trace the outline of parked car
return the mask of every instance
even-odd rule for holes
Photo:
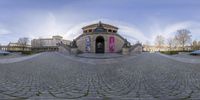
[[[0,55],[9,55],[11,53],[6,51],[1,50],[0,51]]]
[[[191,51],[190,55],[200,55],[200,50],[197,50],[192,52]]]

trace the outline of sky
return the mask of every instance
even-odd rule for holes
[[[178,29],[186,29],[190,30],[193,40],[200,40],[200,0],[0,0],[0,44],[6,45],[10,42],[17,42],[18,38],[23,37],[29,37],[30,39],[39,38],[49,38],[54,35],[60,35],[65,38],[63,39],[72,40],[82,33],[81,28],[86,25],[97,23],[100,21],[104,23],[110,24],[119,27],[118,33],[124,37],[132,43],[139,41],[144,43],[148,41],[152,44],[154,43],[154,40],[157,35],[163,35],[167,39],[173,37]]]

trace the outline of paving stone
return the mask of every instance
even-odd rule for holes
[[[52,100],[68,100],[66,99],[74,100],[120,100],[152,100],[185,99],[200,99],[200,84],[200,64],[196,63],[190,63],[182,62],[156,54],[144,53],[138,55],[132,56],[112,57],[109,59],[91,59],[68,56],[57,53],[51,52],[53,53],[43,53],[39,55],[27,58],[24,60],[17,60],[4,63],[0,63],[0,99],[13,99],[28,98],[28,100],[41,100],[45,99]]]

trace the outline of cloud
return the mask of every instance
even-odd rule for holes
[[[10,31],[6,29],[0,28],[0,35],[1,35],[12,33]]]
[[[0,25],[0,35],[3,35],[11,33],[11,31],[7,29],[1,24]]]
[[[85,22],[75,25],[73,25],[73,26],[68,29],[70,30],[67,30],[65,35],[63,36],[66,38],[70,40],[73,40],[74,39],[83,33],[82,31],[82,27],[84,27],[84,26],[97,23],[99,21],[87,21],[89,22]]]
[[[26,31],[29,37],[34,38],[40,37],[44,38],[53,36],[54,35],[64,35],[65,29],[63,28],[64,26],[60,23],[58,21],[56,17],[53,13],[49,12],[48,12],[46,16],[45,15],[41,18],[44,20],[38,19],[35,20],[39,22],[36,22],[38,23],[32,22],[29,23],[33,25],[29,26],[28,26]]]
[[[2,25],[0,23],[0,45],[5,44],[9,43],[7,42],[9,41],[4,40],[6,35],[8,35],[12,33],[11,31],[7,29]]]
[[[23,27],[23,31],[22,29],[15,30],[21,33],[23,33],[23,35],[33,38],[39,38],[37,37],[45,38],[50,37],[54,35],[59,35],[64,36],[64,38],[71,40],[78,35],[75,34],[80,34],[80,31],[83,25],[87,25],[84,23],[80,23],[82,19],[80,18],[78,18],[78,20],[73,16],[81,16],[78,14],[72,14],[72,12],[68,12],[67,11],[63,12],[55,12],[57,13],[51,12],[36,12],[35,16],[29,15],[31,16],[27,16],[26,14],[26,23],[23,23],[19,28]],[[27,24],[28,22],[28,26]],[[80,24],[77,24],[78,23]]]
[[[119,28],[119,34],[120,34],[126,38],[131,42],[133,43],[137,41],[139,41],[143,42],[147,40],[147,37],[144,35],[145,34],[138,29],[130,26],[123,25],[119,25],[120,30]]]

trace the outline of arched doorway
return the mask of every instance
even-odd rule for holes
[[[98,53],[104,53],[105,51],[104,37],[102,36],[98,36],[96,39],[96,46],[95,44],[96,47],[95,52]]]

